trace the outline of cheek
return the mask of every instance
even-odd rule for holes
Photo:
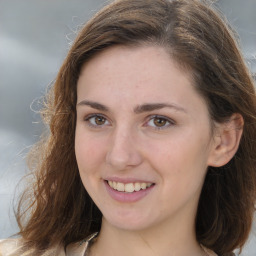
[[[91,198],[95,199],[94,191],[99,189],[99,182],[100,174],[99,170],[101,169],[100,166],[104,158],[103,155],[102,145],[95,139],[90,138],[90,137],[83,133],[78,133],[77,131],[75,141],[75,150],[76,158],[81,179],[84,186],[87,191],[91,197]]]
[[[208,152],[206,144],[202,142],[201,138],[199,138],[188,136],[181,136],[166,140],[164,143],[160,143],[152,145],[148,145],[147,148],[153,150],[148,150],[148,154],[151,164],[158,173],[163,180],[164,183],[168,183],[170,188],[176,189],[178,186],[186,188],[186,186],[192,185],[195,181],[196,184],[201,183],[203,179],[206,172],[207,166],[207,159]]]
[[[80,173],[81,172],[90,172],[94,170],[100,164],[101,164],[104,159],[104,153],[103,144],[101,140],[95,138],[92,138],[86,134],[77,131],[75,141],[75,152],[78,165]]]
[[[203,152],[201,148],[199,147],[184,146],[182,143],[183,146],[169,147],[162,151],[156,150],[158,153],[151,157],[152,160],[154,156],[155,161],[151,164],[155,166],[153,167],[158,173],[161,180],[162,190],[161,189],[162,197],[162,202],[166,211],[170,208],[176,209],[185,205],[190,202],[197,202],[200,195],[204,180],[207,168],[206,161],[202,159]]]

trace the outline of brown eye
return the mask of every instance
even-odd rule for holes
[[[159,117],[155,117],[157,118],[154,118],[154,122],[155,126],[160,127],[165,126],[167,122],[167,120]]]
[[[102,127],[108,125],[109,125],[109,121],[103,116],[99,115],[92,115],[88,117],[84,120],[88,123],[89,126],[97,128],[98,127]]]
[[[170,127],[174,125],[175,125],[175,123],[172,119],[168,118],[169,117],[154,115],[156,116],[153,116],[148,120],[147,125],[148,126],[158,130],[165,129]]]
[[[162,127],[166,125],[167,121],[166,119],[158,117],[155,117],[153,120],[154,125],[158,127]]]
[[[100,116],[96,116],[95,119],[95,123],[98,125],[103,125],[106,121],[106,119],[104,117]]]

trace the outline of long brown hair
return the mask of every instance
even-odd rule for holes
[[[98,13],[83,27],[73,44],[60,70],[53,86],[48,93],[42,115],[49,128],[49,136],[43,139],[33,150],[30,155],[30,165],[37,177],[31,195],[24,194],[18,208],[17,215],[21,236],[25,239],[27,248],[34,248],[39,251],[50,247],[57,243],[65,245],[83,239],[90,234],[100,230],[102,215],[87,193],[81,182],[75,157],[74,146],[76,115],[76,90],[77,82],[82,65],[98,53],[113,45],[126,45],[130,46],[149,45],[154,45],[166,48],[169,52],[171,57],[183,68],[190,70],[195,87],[202,96],[206,100],[211,118],[215,122],[224,122],[234,113],[240,113],[244,119],[244,131],[238,151],[231,161],[226,165],[219,168],[209,167],[199,202],[196,224],[196,232],[197,238],[200,243],[221,255],[230,255],[235,248],[242,248],[250,232],[256,199],[256,96],[252,78],[243,60],[233,32],[220,15],[207,1],[191,0],[123,0],[113,2]]]

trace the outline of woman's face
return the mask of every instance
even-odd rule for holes
[[[179,68],[163,48],[146,46],[134,48],[115,46],[100,53],[83,66],[78,82],[77,97],[77,116],[75,149],[79,170],[83,184],[93,200],[102,212],[105,222],[118,228],[133,230],[146,229],[160,224],[169,225],[175,220],[180,225],[194,225],[194,221],[198,202],[206,171],[211,159],[213,148],[209,115],[205,102],[193,87],[189,74]]]

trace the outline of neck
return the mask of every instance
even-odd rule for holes
[[[158,223],[158,225],[149,229],[141,230],[124,230],[113,226],[103,218],[101,231],[97,240],[92,246],[90,256],[104,255],[107,256],[115,256],[119,255],[126,256],[136,255],[161,256],[183,256],[187,255],[194,256],[201,256],[205,255],[201,248],[196,240],[195,229],[194,225],[189,225],[189,223],[185,223],[182,225],[178,222],[174,220],[170,223]]]

